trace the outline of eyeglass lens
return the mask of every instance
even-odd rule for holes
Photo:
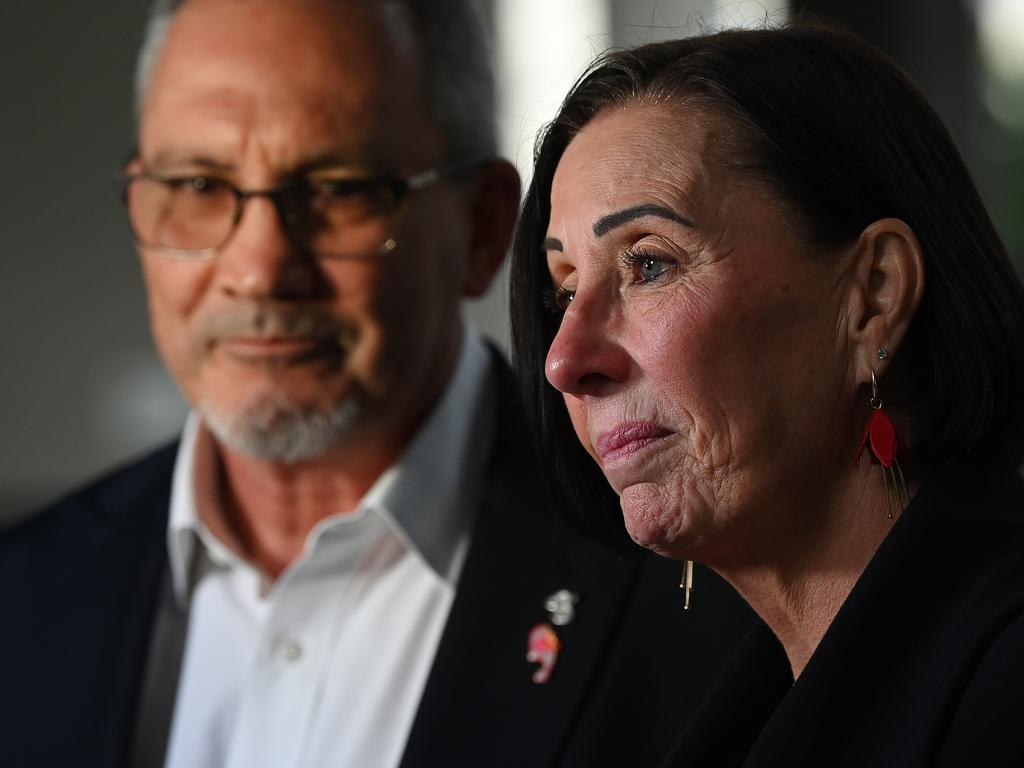
[[[127,204],[136,237],[142,244],[189,254],[206,254],[224,244],[230,237],[249,197],[264,196],[272,198],[289,236],[315,253],[327,256],[366,256],[379,252],[391,236],[392,215],[398,203],[398,193],[389,183],[370,180],[336,180],[290,184],[271,191],[240,194],[231,183],[211,177],[166,178],[139,176],[129,180]]]

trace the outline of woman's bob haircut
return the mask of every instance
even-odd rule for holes
[[[627,541],[618,503],[598,468],[577,441],[560,394],[544,380],[544,359],[560,323],[541,298],[550,281],[542,246],[549,220],[552,179],[562,154],[575,135],[602,110],[645,102],[672,103],[718,118],[733,134],[727,164],[768,186],[795,219],[800,237],[823,250],[852,243],[871,222],[891,216],[905,221],[917,235],[926,261],[926,286],[921,304],[894,363],[904,366],[911,383],[915,464],[936,472],[969,458],[994,464],[1018,465],[1024,450],[1024,292],[962,159],[940,120],[910,80],[880,52],[848,34],[819,25],[799,24],[776,29],[727,31],[609,53],[596,61],[571,90],[555,118],[538,138],[533,179],[526,196],[513,249],[511,292],[513,352],[550,490],[559,506],[597,538]],[[852,463],[860,436],[850,435]]]

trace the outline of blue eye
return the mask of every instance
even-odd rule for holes
[[[628,251],[622,255],[622,261],[632,272],[634,284],[643,284],[659,282],[675,265],[675,260],[650,251],[637,250],[635,251]]]
[[[646,258],[637,265],[637,270],[644,282],[651,282],[661,277],[668,268],[668,266],[665,262],[656,260],[652,258]]]

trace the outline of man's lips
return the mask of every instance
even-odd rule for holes
[[[234,336],[218,339],[216,345],[229,355],[244,359],[256,361],[260,360],[295,359],[317,354],[325,351],[328,346],[327,340],[314,336]]]
[[[623,422],[600,435],[595,443],[594,447],[603,466],[628,457],[644,449],[669,435],[671,431],[652,422]]]

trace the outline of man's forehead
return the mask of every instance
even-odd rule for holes
[[[321,0],[191,0],[178,12],[157,62],[142,108],[140,144],[144,152],[165,152],[187,138],[190,128],[201,134],[203,143],[219,147],[223,155],[237,154],[252,139],[294,148],[313,156],[328,152],[363,154],[384,142],[401,143],[425,116],[416,52],[393,12],[383,13],[373,4],[355,0],[328,3]]]
[[[172,19],[163,47],[156,60],[156,75],[167,68],[177,75],[201,65],[236,66],[239,78],[244,76],[244,69],[257,70],[263,78],[276,73],[295,75],[293,86],[304,82],[319,87],[321,81],[348,80],[353,88],[365,80],[403,70],[402,74],[418,71],[415,39],[404,16],[374,4],[355,0],[190,0]]]

